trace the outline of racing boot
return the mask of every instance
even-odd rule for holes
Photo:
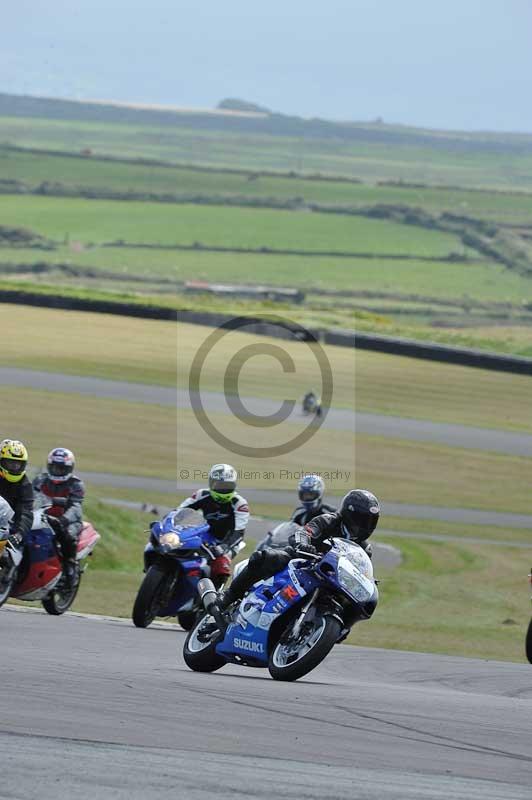
[[[63,568],[63,572],[65,579],[66,586],[70,589],[73,588],[77,579],[77,564],[76,559],[70,558],[64,560]]]

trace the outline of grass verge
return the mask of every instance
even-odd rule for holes
[[[355,626],[347,641],[352,644],[518,662],[524,662],[524,638],[530,615],[530,605],[526,587],[526,571],[522,551],[493,546],[402,540],[394,538],[392,543],[401,548],[403,563],[391,572],[382,574],[381,599],[374,617],[370,622]]]

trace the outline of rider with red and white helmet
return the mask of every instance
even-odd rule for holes
[[[82,504],[85,493],[83,482],[74,474],[75,458],[73,452],[66,448],[58,447],[50,451],[47,458],[47,468],[33,480],[33,489],[48,498],[52,504],[47,513],[53,518],[52,526],[61,545],[65,570],[67,578],[71,580],[75,577],[77,544],[82,528]]]

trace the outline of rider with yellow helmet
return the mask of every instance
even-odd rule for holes
[[[26,471],[28,459],[28,451],[22,442],[5,438],[0,444],[0,496],[6,500],[14,511],[10,541],[14,546],[19,547],[23,544],[25,535],[31,530],[33,519],[33,493],[32,486],[26,475]]]

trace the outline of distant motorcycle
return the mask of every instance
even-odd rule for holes
[[[0,497],[0,608],[10,597],[26,601],[40,600],[45,610],[51,615],[61,615],[70,608],[77,594],[84,569],[84,560],[90,556],[100,537],[91,524],[85,521],[77,545],[75,574],[73,580],[68,581],[64,575],[59,543],[57,541],[45,506],[35,509],[32,529],[26,536],[22,553],[10,544],[8,540],[10,530],[9,523],[13,513],[7,502]]]
[[[181,626],[187,631],[192,627],[201,608],[197,593],[197,585],[200,578],[210,577],[210,564],[214,557],[211,548],[218,543],[200,512],[185,508],[168,513],[164,518],[151,524],[149,540],[144,551],[145,575],[137,594],[131,617],[136,627],[147,628],[156,617],[176,616]],[[232,550],[232,556],[245,547],[245,543],[241,543]]]
[[[529,662],[532,663],[532,618],[531,618],[526,635],[525,646],[526,655]],[[529,575],[529,579],[532,587],[532,568]]]
[[[205,613],[194,625],[184,644],[183,657],[190,669],[201,672],[213,672],[228,663],[267,668],[274,679],[289,681],[297,680],[312,670],[328,655],[334,644],[343,640],[357,621],[370,619],[378,603],[378,592],[370,559],[361,547],[344,539],[333,538],[329,552],[321,555],[299,553],[286,568],[270,579],[257,582],[248,594],[228,611],[229,624],[223,637],[220,630],[220,612],[216,606],[217,593],[211,581],[202,579],[198,585]]]
[[[306,394],[303,399],[302,404],[302,411],[304,415],[314,414],[319,417],[322,415],[322,408],[320,400],[316,394],[312,391]]]

